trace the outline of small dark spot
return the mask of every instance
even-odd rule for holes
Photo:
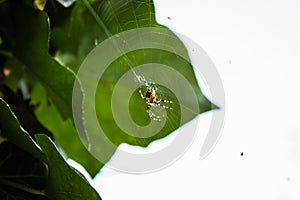
[[[290,176],[289,178],[288,176],[286,179],[287,182],[290,182],[291,180]]]
[[[240,155],[243,156],[244,156],[244,153],[242,151]]]
[[[168,20],[171,20],[171,17],[167,17]]]

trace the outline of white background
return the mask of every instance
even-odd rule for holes
[[[216,65],[224,84],[226,97],[226,120],[222,135],[214,151],[204,160],[198,160],[201,147],[211,119],[211,113],[199,116],[200,130],[196,139],[189,150],[181,159],[171,166],[161,171],[145,175],[137,175],[123,174],[106,168],[95,178],[94,185],[104,200],[138,200],[189,199],[218,200],[222,199],[241,200],[300,200],[300,67],[300,1],[296,0],[188,0],[181,1],[168,0],[155,0],[158,21],[176,31],[192,39],[206,51]]]

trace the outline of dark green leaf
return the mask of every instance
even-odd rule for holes
[[[48,184],[46,188],[46,195],[52,199],[67,200],[83,200],[81,199],[97,200],[101,199],[97,193],[90,185],[85,178],[67,164],[61,155],[60,155],[55,146],[52,142],[47,136],[43,135],[36,135],[36,139],[47,159],[49,170],[49,177]]]
[[[0,199],[49,199],[46,198],[43,190],[46,186],[47,177],[48,177],[46,166],[39,160],[34,157],[28,153],[22,150],[10,142],[4,142],[0,144]]]
[[[43,133],[50,136],[48,129],[56,136],[55,138],[68,156],[80,163],[87,169],[92,176],[96,175],[103,164],[96,160],[86,149],[82,144],[79,138],[76,130],[72,123],[71,119],[63,120],[59,113],[53,104],[49,102],[46,92],[37,79],[21,67],[22,64],[13,58],[10,58],[4,67],[10,71],[10,75],[5,79],[5,83],[16,91],[20,84],[20,80],[23,85],[27,86],[30,94],[31,105],[38,105],[34,109],[35,113],[32,113],[32,106],[29,106],[27,100],[25,103],[7,87],[3,88],[2,93],[4,95],[10,100],[9,104],[13,105],[14,111],[23,127],[31,134],[36,133]],[[49,128],[45,129],[40,123],[40,122]],[[40,120],[36,121],[35,114]],[[0,91],[0,98],[1,96],[1,89]],[[28,126],[24,126],[25,123]]]
[[[15,16],[18,32],[22,32],[24,34],[18,34],[17,37],[16,55],[25,64],[33,75],[35,75],[47,91],[47,95],[52,99],[59,112],[63,114],[63,116],[71,117],[72,101],[72,95],[73,83],[75,79],[75,75],[65,67],[62,66],[49,55],[48,52],[49,26],[46,12],[36,11],[26,7],[21,7],[19,11],[28,17],[25,17],[19,14]],[[87,167],[90,173],[94,175],[96,174],[102,165],[94,158],[89,154],[82,144],[71,121],[65,122],[58,116],[52,105],[51,108],[46,110],[43,114],[43,123],[55,134],[56,138],[67,154],[67,155]],[[47,104],[44,100],[43,105],[45,109]]]
[[[0,184],[0,199],[10,200],[48,200],[50,199],[45,196],[39,195],[23,191],[23,190],[12,187],[5,185]]]
[[[18,189],[8,186],[0,184],[0,199],[11,200],[48,200],[50,199],[45,196],[38,195],[26,192],[25,192],[22,190]]]
[[[43,159],[43,156],[39,148],[29,135],[20,125],[17,119],[13,113],[10,109],[8,104],[1,98],[0,99],[0,126],[1,134],[10,141],[15,144],[20,148],[34,155],[38,158]]]
[[[52,134],[43,126],[40,123],[37,119],[34,113],[34,110],[37,109],[34,105],[29,105],[29,101],[28,100],[24,100],[19,96],[15,94],[12,90],[5,85],[0,85],[0,97],[4,99],[3,100],[10,105],[10,107],[18,119],[22,127],[29,132],[30,135],[32,136],[37,133],[42,133],[47,135],[52,138]],[[36,107],[40,106],[37,103]],[[25,82],[23,86],[25,87]]]

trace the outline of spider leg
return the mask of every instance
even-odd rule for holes
[[[142,75],[138,75],[137,78],[140,83],[143,81],[144,83],[145,81],[145,77]]]
[[[143,96],[142,92],[142,88],[140,86],[139,91],[139,93],[142,99],[146,99],[147,98]]]
[[[150,85],[156,90],[158,90],[158,89],[155,82],[151,80],[147,83]]]
[[[159,103],[156,103],[156,105],[163,107],[165,109],[173,110],[173,108],[171,107],[169,107]]]
[[[162,117],[157,115],[153,113],[151,109],[152,107],[153,106],[149,105],[147,106],[147,110],[146,110],[150,118],[156,121],[160,121],[162,118]]]
[[[165,105],[161,104],[161,102],[170,103],[174,103],[171,101],[161,99],[157,99],[155,103],[155,104],[164,108],[165,109],[173,110],[173,108]]]
[[[160,99],[160,102],[171,103],[175,103],[172,101]]]
[[[146,87],[149,87],[149,84],[143,75],[141,78],[141,79],[144,83]]]

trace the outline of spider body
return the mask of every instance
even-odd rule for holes
[[[150,82],[149,84],[145,79],[142,80],[144,81],[146,88],[146,90],[145,97],[142,92],[142,87],[140,87],[139,91],[141,98],[145,100],[145,101],[148,105],[146,109],[146,111],[151,119],[159,121],[162,119],[162,116],[159,116],[155,114],[152,112],[152,108],[156,106],[160,106],[164,108],[165,109],[170,109],[170,110],[174,109],[165,105],[161,104],[161,102],[168,103],[174,103],[171,101],[160,99],[157,97],[156,92],[158,90],[154,83]]]

